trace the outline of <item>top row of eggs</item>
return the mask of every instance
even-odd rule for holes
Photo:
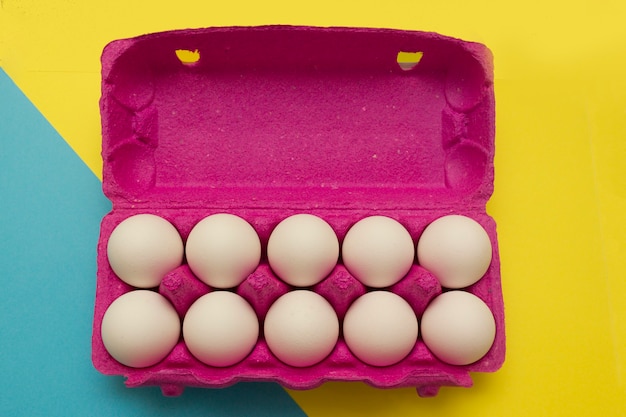
[[[261,256],[261,242],[254,228],[242,218],[231,214],[219,213],[204,218],[192,228],[185,245],[177,230],[170,222],[156,215],[142,214],[131,216],[120,223],[113,231],[108,241],[107,256],[112,269],[119,278],[130,285],[140,288],[155,288],[168,272],[181,265],[185,255],[190,269],[202,281],[213,288],[232,288],[239,284],[258,267]],[[448,215],[437,219],[428,225],[418,240],[416,249],[408,230],[393,218],[382,216],[372,216],[361,219],[348,230],[341,247],[342,262],[351,274],[367,287],[382,288],[395,284],[407,274],[417,254],[418,263],[437,277],[444,288],[464,288],[478,281],[486,272],[491,262],[492,252],[490,238],[481,225],[469,217],[458,215]],[[331,226],[321,218],[310,214],[296,214],[281,221],[272,231],[267,244],[268,263],[277,276],[294,287],[306,287],[315,285],[329,275],[339,260],[340,247],[338,239]]]

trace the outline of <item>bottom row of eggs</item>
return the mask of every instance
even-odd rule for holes
[[[199,298],[189,309],[182,322],[174,308],[166,298],[155,292],[147,290],[135,290],[122,295],[111,304],[103,317],[101,333],[104,346],[113,358],[126,366],[138,368],[152,366],[164,359],[178,342],[181,334],[190,353],[200,361],[210,366],[223,367],[234,365],[250,354],[257,342],[260,331],[259,321],[253,309],[244,298],[230,291],[214,291]],[[360,297],[349,307],[342,324],[343,337],[352,354],[365,363],[375,366],[388,366],[399,362],[411,352],[417,341],[419,332],[429,350],[442,361],[455,365],[465,365],[477,361],[488,352],[495,338],[495,320],[488,306],[477,296],[465,291],[447,291],[431,301],[419,322],[411,307],[402,297],[387,291],[371,291]],[[264,338],[271,352],[285,364],[296,367],[307,367],[320,362],[332,352],[339,338],[340,328],[339,320],[332,306],[319,294],[306,290],[295,290],[285,294],[275,301],[269,310],[263,323]]]

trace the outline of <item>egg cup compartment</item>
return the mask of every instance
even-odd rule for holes
[[[327,381],[361,381],[382,388],[414,386],[421,396],[435,396],[440,386],[471,386],[470,372],[497,371],[504,359],[504,321],[495,223],[484,210],[493,188],[494,108],[491,57],[486,47],[430,33],[376,29],[269,26],[248,28],[218,28],[166,32],[113,42],[105,48],[102,59],[103,190],[113,203],[113,210],[102,221],[98,252],[98,270],[93,336],[93,363],[102,374],[127,376],[127,386],[159,385],[166,395],[179,395],[185,386],[222,387],[241,381],[274,381],[293,389],[311,389]],[[496,321],[496,338],[488,353],[472,365],[449,366],[429,352],[420,337],[409,356],[394,365],[378,367],[367,364],[354,357],[341,336],[329,357],[310,367],[291,367],[278,360],[268,349],[262,330],[254,350],[238,364],[222,368],[205,365],[190,354],[182,339],[164,360],[147,368],[130,368],[114,360],[104,347],[100,332],[105,311],[117,297],[135,289],[117,278],[107,259],[107,242],[114,228],[125,218],[142,213],[156,214],[173,223],[185,243],[193,226],[210,213],[231,213],[249,221],[259,236],[263,250],[259,267],[233,290],[250,302],[261,324],[271,304],[281,295],[296,289],[276,277],[267,261],[267,242],[272,231],[281,220],[298,213],[314,214],[330,224],[341,243],[349,228],[360,219],[378,214],[396,219],[408,230],[415,245],[427,224],[446,214],[462,214],[479,222],[488,233],[494,253],[486,275],[465,290],[478,296],[488,305]],[[157,290],[172,303],[182,320],[191,303],[214,289],[197,279],[185,262],[165,276]],[[309,289],[323,296],[332,306],[341,322],[352,301],[369,290],[347,271],[340,260],[328,277]],[[429,301],[442,292],[438,280],[415,261],[406,277],[386,289],[406,299],[419,319]]]

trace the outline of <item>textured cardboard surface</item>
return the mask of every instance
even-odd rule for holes
[[[205,29],[162,33],[112,43],[104,50],[101,109],[103,130],[103,189],[113,203],[113,211],[103,219],[98,252],[98,279],[92,359],[102,373],[128,375],[127,385],[161,384],[165,394],[178,394],[184,385],[219,387],[246,380],[271,380],[296,389],[312,388],[328,380],[361,380],[378,387],[416,386],[421,395],[435,395],[440,385],[471,386],[469,371],[495,371],[504,361],[504,317],[495,222],[485,213],[485,205],[493,190],[494,102],[491,56],[486,47],[429,33],[364,29],[287,27]],[[368,215],[387,215],[403,223],[416,243],[427,224],[440,216],[453,213],[473,217],[488,231],[495,254],[485,277],[468,289],[488,303],[497,321],[496,341],[486,357],[463,368],[445,365],[432,356],[420,340],[407,358],[394,366],[379,368],[364,364],[353,357],[341,339],[327,360],[308,368],[289,368],[270,354],[262,338],[249,357],[229,368],[211,368],[192,358],[182,340],[165,361],[145,369],[130,369],[114,361],[103,348],[98,329],[107,306],[118,296],[131,289],[113,274],[106,258],[106,242],[114,227],[131,214],[154,213],[173,222],[185,240],[194,224],[207,215],[219,212],[235,213],[250,222],[260,236],[264,250],[273,227],[290,214],[305,212],[321,216],[332,226],[341,241],[352,224]],[[251,302],[261,321],[273,301],[290,288],[272,274],[264,254],[259,268],[235,290]],[[341,317],[351,302],[367,290],[339,264],[327,279],[313,288],[330,301]],[[415,264],[410,273],[390,290],[405,297],[419,317],[428,301],[442,290],[435,279]],[[191,303],[206,291],[185,265],[166,276],[159,290],[170,299],[182,316]],[[406,71],[397,63],[398,52],[424,52],[416,68]],[[194,64],[183,64],[174,52],[181,49],[199,52],[200,59]]]

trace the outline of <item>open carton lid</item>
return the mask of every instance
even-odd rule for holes
[[[317,208],[406,210],[453,208],[482,211],[493,190],[493,165],[495,125],[492,56],[485,46],[429,33],[380,29],[271,26],[215,28],[167,32],[111,42],[103,52],[103,79],[101,105],[103,133],[103,190],[117,208],[199,207],[234,208],[285,208],[303,210]]]

